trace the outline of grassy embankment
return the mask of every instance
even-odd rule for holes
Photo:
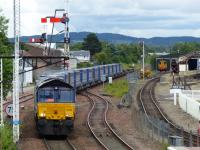
[[[12,134],[12,130],[11,126],[5,125],[5,126],[1,128],[0,126],[0,149],[5,150],[16,150],[16,146],[13,142]]]
[[[127,93],[129,88],[128,81],[124,79],[120,80],[118,80],[114,82],[112,83],[114,84],[106,84],[104,90],[107,94],[109,94],[113,96],[115,96],[119,98],[120,98],[125,94]]]

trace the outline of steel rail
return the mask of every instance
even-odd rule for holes
[[[170,125],[172,129],[180,132],[181,134],[181,131],[185,142],[189,143],[188,140],[190,139],[189,135],[190,137],[190,132],[187,131],[180,127],[176,125],[171,121],[168,119],[167,115],[164,114],[164,113],[156,102],[156,100],[153,96],[153,93],[152,92],[154,88],[154,86],[152,86],[149,92],[151,100],[164,120],[164,121]],[[147,82],[141,89],[140,92],[140,102],[142,106],[142,108],[145,114],[149,121],[150,122],[153,124],[154,124],[149,117],[149,116],[145,107],[143,101],[142,97],[144,89],[149,83],[154,82],[154,80],[160,79],[158,78],[160,77],[155,77],[157,78],[154,78],[148,81]],[[191,134],[192,138],[192,142],[194,142],[198,137],[199,139],[198,135]]]
[[[23,95],[18,99],[22,100],[18,103],[20,104],[30,100],[34,98],[33,94],[26,94],[28,95]],[[4,106],[12,103],[12,101],[8,101],[3,104]],[[25,99],[26,98],[29,97],[31,98]],[[24,98],[25,100],[22,99]],[[30,97],[30,96],[31,96],[32,97]]]
[[[51,150],[51,149],[46,139],[44,137],[43,139],[44,143],[47,150]]]
[[[75,146],[70,142],[68,138],[64,140],[61,141],[63,142],[67,145],[65,146],[69,146],[71,148],[69,149],[76,150]],[[47,150],[53,150],[53,148],[51,148],[50,144],[49,144],[47,139],[45,138],[43,138],[43,141]],[[55,140],[55,142],[56,142],[56,141]]]
[[[93,111],[95,107],[96,103],[95,102],[89,95],[85,94],[83,95],[86,96],[92,103],[92,107],[89,112],[87,118],[87,124],[92,134],[97,141],[104,149],[109,150],[109,148],[107,148],[107,146],[98,138],[93,129],[91,124],[90,123],[90,118]]]
[[[108,109],[109,111],[109,105],[108,101],[104,98],[91,92],[87,91],[87,93],[96,97],[97,97],[102,100],[105,101],[106,105],[106,108],[104,112],[104,121],[107,126],[109,129],[117,139],[119,142],[120,142],[129,149],[132,150],[134,150],[134,148],[132,147],[119,136],[110,125],[107,119]],[[93,101],[94,103],[94,100]]]
[[[66,142],[69,144],[67,145],[71,145],[70,146],[73,150],[77,150],[75,146],[71,143],[71,142],[67,137]]]

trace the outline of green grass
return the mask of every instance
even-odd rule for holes
[[[131,69],[133,68],[133,65],[132,64],[128,64],[122,63],[122,66],[124,70]]]
[[[104,91],[109,94],[113,96],[115,96],[119,98],[121,97],[128,92],[129,84],[128,86],[128,81],[124,79],[122,80],[118,80],[113,82],[113,84],[108,84],[104,87]]]
[[[78,63],[77,66],[77,68],[81,68],[92,67],[94,65],[88,62],[81,62],[83,63]]]
[[[5,150],[16,150],[16,146],[13,142],[12,134],[12,130],[11,126],[5,125],[5,126],[1,128],[0,126],[0,149]]]

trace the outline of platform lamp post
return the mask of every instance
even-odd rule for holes
[[[144,65],[145,61],[144,63],[145,59],[145,52],[144,45],[144,41],[142,42],[143,54],[143,82],[144,80],[145,71],[144,68],[145,68]]]
[[[171,51],[171,47],[169,48],[170,52],[169,50],[170,54],[170,73],[172,70],[171,66],[172,64],[172,58]]]

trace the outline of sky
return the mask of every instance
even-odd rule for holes
[[[115,33],[127,35],[135,37],[142,37],[146,38],[157,37],[182,36],[191,36],[200,37],[200,0],[69,0],[70,20],[70,32],[79,32],[86,31],[98,33]],[[66,0],[21,0],[21,35],[30,35],[41,34],[44,30],[44,24],[41,25],[40,18],[53,15],[55,9],[67,9]],[[9,25],[8,36],[13,37],[13,0],[0,0],[0,8],[3,10],[1,14],[10,19]],[[62,30],[63,26],[61,23],[56,25],[55,34]],[[48,31],[50,34],[51,24],[48,24]],[[60,16],[63,14],[57,14]]]

